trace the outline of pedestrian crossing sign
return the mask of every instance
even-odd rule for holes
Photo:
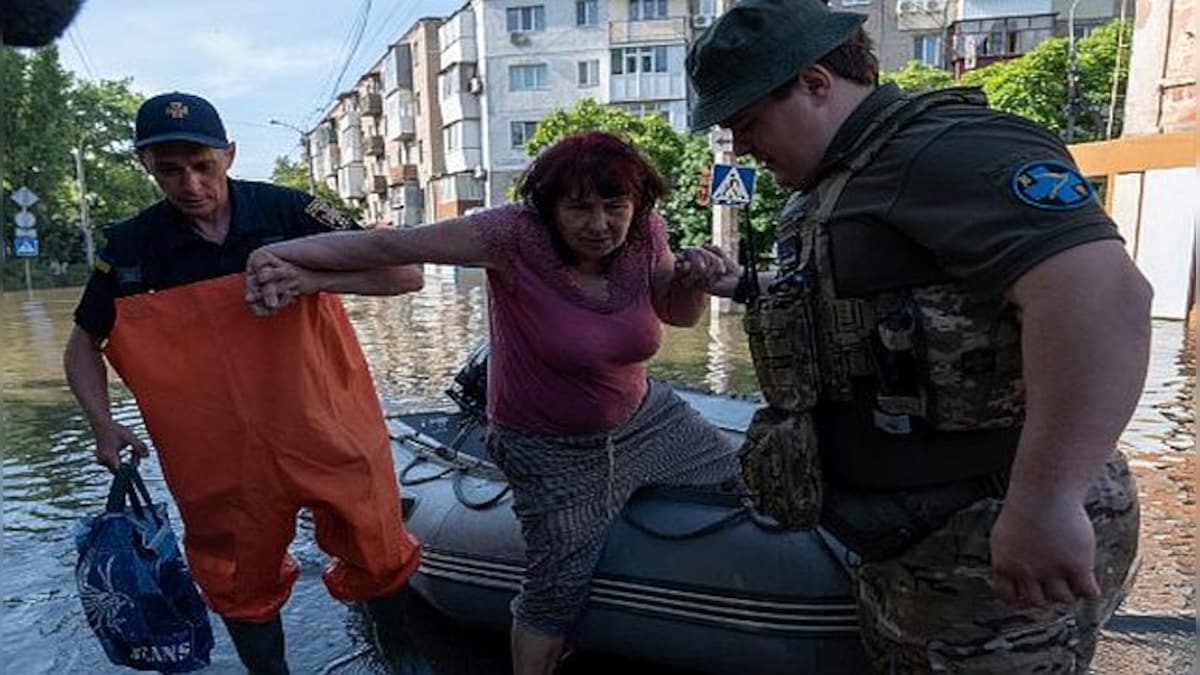
[[[715,164],[713,167],[710,192],[712,204],[719,206],[737,206],[750,204],[752,198],[755,181],[755,169],[725,164]]]
[[[14,241],[14,252],[16,257],[37,257],[39,253],[39,243],[37,238],[23,237],[17,237]]]

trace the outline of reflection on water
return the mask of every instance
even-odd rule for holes
[[[93,464],[88,428],[63,382],[60,362],[79,289],[3,294],[0,371],[3,385],[4,567],[0,588],[5,614],[2,634],[4,672],[16,674],[125,672],[110,667],[83,620],[73,578],[74,551],[69,529],[76,520],[102,508],[108,475]],[[1181,323],[1156,322],[1150,378],[1133,423],[1122,440],[1137,469],[1143,509],[1142,571],[1122,613],[1155,617],[1190,615],[1194,606],[1194,485],[1192,418],[1194,363],[1184,349]],[[485,283],[481,273],[429,266],[423,292],[399,298],[352,298],[346,304],[381,394],[390,408],[401,410],[450,405],[442,393],[469,350],[487,334]],[[364,640],[358,615],[329,598],[318,578],[325,559],[313,543],[311,526],[302,517],[294,550],[303,571],[284,616],[294,673],[314,673],[337,658],[360,649]],[[690,329],[666,328],[664,347],[651,368],[657,377],[721,393],[753,395],[757,390],[738,316],[718,316]],[[1185,672],[1195,636],[1116,630],[1109,633],[1097,661],[1097,673]],[[241,672],[223,629],[218,628],[212,673]],[[117,416],[132,426],[140,426],[137,410],[127,391],[115,383],[111,392]],[[161,475],[152,455],[142,470],[155,494],[166,495]],[[487,638],[503,650],[503,636]]]

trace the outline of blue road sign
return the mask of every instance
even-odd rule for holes
[[[14,252],[16,257],[22,257],[26,258],[37,257],[39,254],[39,242],[37,238],[23,237],[17,237],[14,241]]]
[[[755,171],[751,168],[725,164],[714,164],[710,191],[712,204],[719,206],[730,206],[749,205],[752,199],[755,181]]]

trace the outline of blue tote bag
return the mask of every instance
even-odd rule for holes
[[[139,670],[155,670],[165,673],[189,672],[208,665],[213,638],[207,612],[188,571],[168,521],[166,505],[153,503],[136,468],[123,463],[114,478],[104,513],[79,522],[74,535],[79,556],[75,574],[86,618],[112,663]]]

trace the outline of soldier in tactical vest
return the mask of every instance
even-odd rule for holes
[[[1116,442],[1139,398],[1148,358],[1150,287],[1129,258],[1113,223],[1057,138],[1021,118],[989,110],[979,90],[951,89],[913,97],[878,83],[878,66],[859,14],[832,12],[818,0],[743,0],[698,38],[687,59],[696,94],[692,125],[699,131],[716,124],[732,129],[735,151],[763,162],[779,183],[796,190],[776,222],[778,269],[760,276],[728,259],[709,273],[713,291],[747,303],[745,326],[766,403],[751,426],[742,455],[743,472],[760,508],[791,528],[812,529],[850,549],[864,644],[879,672],[1086,672],[1100,625],[1114,612],[1131,580],[1138,525],[1136,490]]]

